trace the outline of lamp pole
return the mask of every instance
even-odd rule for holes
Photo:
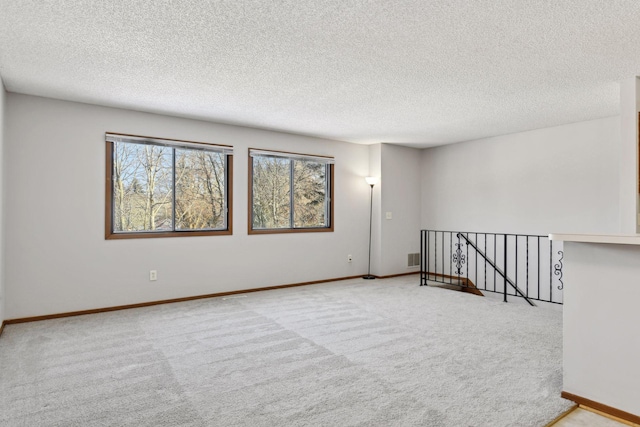
[[[377,182],[377,177],[366,177],[365,180],[370,186],[370,215],[369,246],[368,269],[367,275],[363,276],[363,280],[364,279],[370,280],[375,279],[375,276],[371,275],[371,256],[372,234],[372,212],[373,208],[372,204],[373,196],[373,190],[374,186]]]

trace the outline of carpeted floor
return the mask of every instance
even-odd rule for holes
[[[561,311],[522,306],[433,287],[419,287],[417,275],[373,281],[355,280],[246,294],[236,298],[218,298],[8,326],[0,339],[0,426],[453,426],[542,426],[573,405],[561,397]]]

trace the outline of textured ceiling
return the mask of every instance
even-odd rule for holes
[[[616,0],[430,0],[255,0],[152,0],[0,0],[0,74],[8,91],[96,104],[128,108],[362,143],[388,142],[420,147],[443,144],[614,115],[619,111],[619,81],[640,74],[640,2]]]

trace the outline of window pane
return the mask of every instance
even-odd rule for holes
[[[114,231],[119,232],[139,231],[172,230],[172,148],[130,143],[114,143],[113,177],[114,199]]]
[[[326,206],[325,208],[327,182],[326,179],[326,165],[318,162],[296,160],[294,163],[294,226],[298,228],[321,227],[327,226],[326,219]]]
[[[224,193],[225,185],[225,154],[212,152],[175,148],[175,155],[176,178],[175,187],[176,194],[175,221],[177,230],[189,230],[220,229],[225,227],[225,197]]]
[[[256,156],[253,159],[253,228],[260,229],[290,228],[290,160],[286,159]]]

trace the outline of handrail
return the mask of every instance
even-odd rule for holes
[[[492,266],[499,275],[502,276],[505,281],[514,288],[514,290],[532,306],[536,306],[517,286],[495,263],[466,236],[462,233],[458,232],[456,237],[461,237],[491,266]],[[505,253],[506,251],[506,234],[505,236]],[[506,287],[505,290],[506,293]]]

